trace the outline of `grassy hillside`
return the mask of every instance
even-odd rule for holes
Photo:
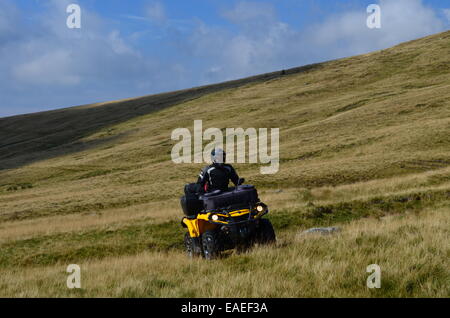
[[[0,296],[263,296],[427,296],[449,297],[450,145],[450,31],[373,53],[206,87],[127,100],[0,119]],[[170,160],[172,130],[181,127],[192,129],[196,119],[202,119],[204,128],[251,127],[280,127],[280,171],[274,175],[261,175],[257,164],[235,164],[240,175],[259,188],[260,196],[272,208],[270,215],[280,239],[275,248],[258,248],[246,255],[234,255],[215,261],[213,266],[200,260],[188,260],[182,253],[183,230],[178,223],[182,215],[178,201],[185,183],[194,181],[203,164],[176,165]],[[82,268],[83,291],[70,291],[65,286],[67,264],[78,263]],[[342,225],[341,234],[330,237],[305,237],[297,234],[306,228],[319,225]],[[383,271],[382,289],[374,291],[366,288],[366,265],[378,263]],[[228,277],[225,286],[218,277]]]

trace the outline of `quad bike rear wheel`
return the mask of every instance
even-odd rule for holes
[[[276,237],[274,229],[272,223],[267,219],[261,219],[259,222],[256,232],[255,239],[255,243],[257,243],[263,245],[268,245],[276,243]]]
[[[220,256],[221,248],[222,244],[220,234],[218,231],[206,231],[202,236],[202,240],[203,254],[204,258],[210,260],[218,258]]]

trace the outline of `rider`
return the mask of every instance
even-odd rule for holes
[[[198,179],[197,184],[199,184],[203,191],[207,192],[211,192],[215,190],[228,191],[228,185],[230,180],[237,186],[239,182],[239,177],[236,172],[234,168],[230,165],[225,163],[226,161],[226,153],[220,148],[216,148],[212,150],[211,155],[212,164],[204,168],[199,175]]]
[[[225,164],[226,158],[226,154],[221,148],[216,148],[212,150],[211,155],[212,164],[206,167],[200,172],[198,180],[196,184],[190,184],[194,187],[186,190],[196,192],[197,195],[206,192],[211,192],[216,190],[227,191],[229,182],[230,180],[237,186],[241,180],[239,178],[234,168],[230,164]],[[201,232],[197,218],[186,218],[184,221],[190,229],[190,234],[192,241],[192,247],[195,255],[200,255],[202,250],[200,239],[200,232]]]

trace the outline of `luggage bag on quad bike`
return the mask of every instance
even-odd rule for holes
[[[196,183],[188,184],[184,188],[185,195],[181,197],[180,202],[183,211],[185,215],[189,218],[195,218],[198,213],[203,209],[203,201],[199,199],[199,195],[197,193],[199,190]]]
[[[232,207],[236,208],[243,207],[247,207],[252,204],[259,202],[257,191],[255,187],[251,185],[241,185],[226,192],[216,191],[209,193],[207,193],[200,197],[203,201],[204,210],[208,212],[209,211],[214,211],[223,208]]]

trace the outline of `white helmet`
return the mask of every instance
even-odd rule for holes
[[[216,148],[212,150],[211,155],[211,159],[212,163],[220,165],[224,164],[226,160],[226,154],[224,150],[220,148]]]

